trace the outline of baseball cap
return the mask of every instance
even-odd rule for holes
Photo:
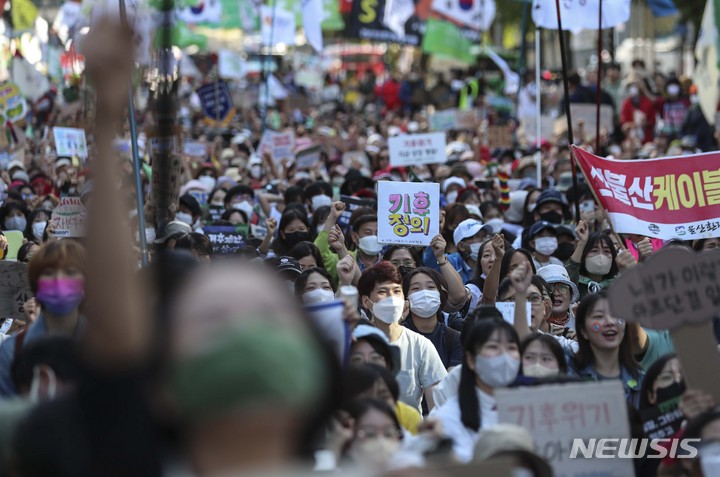
[[[536,202],[536,209],[538,209],[542,204],[555,202],[561,204],[564,208],[566,205],[561,192],[557,190],[551,189],[542,192],[538,198]]]
[[[443,193],[446,193],[448,189],[451,185],[457,185],[461,187],[461,188],[465,188],[466,186],[466,182],[462,179],[458,177],[453,176],[446,179],[443,184]]]
[[[573,184],[573,176],[572,172],[565,172],[560,175],[556,188],[558,191],[565,192],[571,188]]]
[[[489,236],[493,233],[493,228],[489,225],[485,225],[480,221],[473,219],[466,219],[458,225],[453,234],[453,239],[456,246],[463,240],[477,235],[481,230],[485,230]]]
[[[154,243],[159,244],[164,244],[167,240],[169,238],[177,234],[184,233],[188,234],[192,232],[192,230],[190,226],[183,222],[178,220],[173,220],[166,225],[164,231],[164,235],[161,237],[156,239]]]
[[[7,170],[10,171],[14,168],[19,168],[23,170],[25,170],[25,166],[24,165],[21,161],[17,160],[13,160],[9,162],[7,166]]]
[[[550,223],[546,221],[538,221],[531,226],[528,238],[530,240],[545,230],[551,230],[557,235],[556,228]]]
[[[272,257],[265,262],[279,273],[289,279],[295,279],[303,272],[300,263],[294,258],[287,256]]]

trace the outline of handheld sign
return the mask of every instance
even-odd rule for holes
[[[54,227],[54,236],[63,238],[70,237],[84,237],[87,211],[84,205],[79,197],[67,197],[61,199],[58,205],[53,212],[50,221]]]
[[[720,251],[705,252],[698,254],[681,247],[670,247],[654,254],[645,262],[625,272],[610,285],[608,292],[610,310],[614,317],[637,323],[648,329],[669,329],[679,359],[682,364],[684,379],[689,389],[701,389],[711,394],[716,400],[720,400],[720,374],[707,371],[711,369],[720,369],[720,358],[713,332],[712,319],[720,315]]]
[[[528,430],[535,441],[535,452],[548,461],[557,476],[574,477],[597,475],[608,477],[629,477],[634,475],[632,459],[599,459],[595,457],[601,445],[593,446],[601,439],[615,439],[630,438],[626,400],[620,379],[606,381],[500,389],[495,390],[499,422],[518,425]],[[580,441],[583,445],[576,447]]]
[[[680,398],[680,396],[669,401],[664,402],[645,410],[640,411],[640,417],[643,427],[643,434],[650,439],[663,439],[670,438],[680,429],[685,418],[678,406]]]
[[[269,152],[275,164],[280,165],[285,160],[289,162],[293,161],[295,157],[294,148],[295,150],[295,137],[294,132],[290,131],[284,132],[279,132],[266,130],[261,139],[258,149],[262,155]]]
[[[341,195],[341,201],[345,203],[346,207],[341,216],[339,217],[337,222],[343,230],[349,225],[350,218],[355,210],[361,207],[366,207],[375,209],[377,205],[376,201],[372,199],[367,199],[359,198],[343,195]]]
[[[321,157],[321,150],[320,146],[314,146],[302,150],[297,152],[295,161],[296,165],[296,169],[301,170],[305,170],[314,168],[320,161]]]
[[[378,239],[381,244],[400,244],[425,246],[429,245],[433,237],[439,234],[440,204],[439,198],[440,192],[438,183],[393,182],[381,180],[378,184]]]
[[[504,320],[510,324],[514,324],[515,302],[496,302],[495,306],[501,313]],[[532,326],[532,321],[531,310],[532,306],[530,302],[526,302],[526,314],[528,326]]]
[[[88,157],[88,152],[85,133],[84,129],[53,127],[53,133],[56,152],[57,156],[67,156],[71,157],[76,156],[85,159]]]
[[[213,246],[213,253],[216,255],[229,255],[234,254],[239,250],[246,245],[246,241],[248,226],[244,225],[241,226],[206,226],[203,230]]]
[[[33,296],[28,284],[27,273],[27,264],[20,262],[0,261],[0,319],[9,318],[25,320],[24,311],[23,307],[25,302]]]
[[[389,138],[388,143],[390,161],[391,167],[408,166],[424,164],[445,163],[447,160],[445,151],[446,145],[446,140],[445,133],[430,133],[426,134],[400,135]]]
[[[235,113],[231,94],[226,83],[222,81],[207,84],[197,89],[196,92],[200,100],[202,112],[207,123],[218,126],[226,126],[232,119]]]

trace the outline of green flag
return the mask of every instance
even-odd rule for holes
[[[468,64],[473,64],[476,59],[470,52],[472,45],[470,41],[464,37],[458,27],[451,23],[446,21],[429,18],[426,24],[426,29],[422,44],[423,51],[437,55],[449,57]]]

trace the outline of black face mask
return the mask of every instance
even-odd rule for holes
[[[310,237],[309,232],[294,232],[290,233],[285,233],[285,241],[288,247],[291,248],[297,244],[304,241],[309,241]]]
[[[565,242],[567,243],[562,243],[558,244],[558,247],[556,251],[553,255],[557,258],[564,262],[565,262],[573,255],[575,247],[573,243],[569,243]]]
[[[403,266],[398,267],[398,270],[403,278],[410,272],[416,268],[414,267],[407,267],[403,265]]]
[[[663,388],[659,388],[656,392],[656,405],[659,405],[663,403],[674,399],[680,397],[684,392],[686,390],[684,381],[679,382],[681,383],[675,382],[669,386]]]
[[[561,224],[563,221],[563,215],[554,211],[549,211],[541,214],[540,215],[541,220],[546,221],[552,224]]]

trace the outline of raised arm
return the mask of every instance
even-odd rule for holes
[[[495,262],[485,280],[481,304],[494,305],[496,301],[500,277],[500,264],[505,253],[504,246],[505,239],[503,234],[497,234],[492,239],[492,245],[496,255]]]
[[[532,331],[528,324],[526,309],[527,299],[527,292],[531,282],[532,276],[532,270],[525,262],[514,270],[510,276],[515,293],[515,302],[514,321],[513,323],[521,341],[531,334]]]

